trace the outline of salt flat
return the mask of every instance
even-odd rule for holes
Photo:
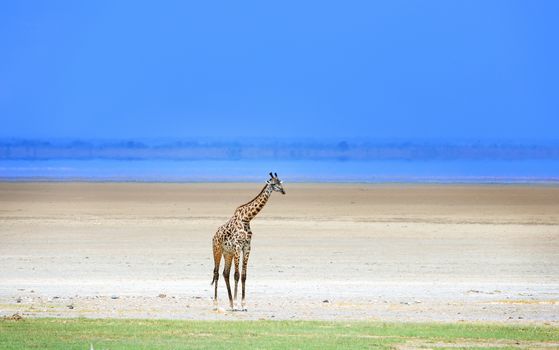
[[[0,183],[0,315],[10,315],[16,312],[29,316],[138,317],[196,319],[362,319],[414,321],[460,321],[535,322],[559,323],[559,186],[506,185],[312,184],[286,184],[287,195],[274,194],[265,208],[253,222],[253,247],[248,269],[247,292],[248,312],[213,311],[211,283],[212,273],[211,238],[217,227],[230,217],[235,207],[248,201],[258,193],[263,184],[86,183]],[[227,306],[225,285],[220,278],[220,306]]]

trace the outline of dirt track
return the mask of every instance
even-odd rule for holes
[[[274,194],[266,208],[252,223],[254,235],[247,285],[249,312],[213,311],[210,284],[213,265],[211,258],[211,237],[217,227],[228,218],[236,206],[249,200],[260,190],[261,184],[154,184],[0,183],[0,316],[17,312],[30,316],[138,317],[200,319],[365,319],[419,321],[449,321],[468,320],[559,323],[559,188],[544,186],[370,185],[286,184],[287,196]],[[226,307],[224,282],[220,280],[220,305]]]

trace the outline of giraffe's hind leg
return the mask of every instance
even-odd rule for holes
[[[224,256],[225,264],[223,272],[223,277],[224,277],[227,288],[230,305],[231,310],[235,309],[234,308],[233,300],[231,290],[229,277],[230,273],[233,256],[234,254],[229,252],[225,252]]]
[[[218,306],[218,302],[217,293],[218,289],[219,271],[220,263],[222,256],[222,251],[218,244],[217,245],[214,241],[213,247],[214,263],[214,267],[212,284],[215,284],[214,289],[214,306],[216,307]]]

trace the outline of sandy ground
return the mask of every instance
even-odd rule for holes
[[[287,195],[274,194],[266,207],[252,223],[254,233],[247,285],[248,312],[227,312],[226,291],[222,278],[220,282],[220,309],[214,311],[210,284],[212,273],[211,238],[216,228],[230,216],[236,206],[254,198],[262,184],[144,184],[122,183],[0,183],[0,316],[18,312],[26,317],[134,317],[190,319],[311,319],[340,320],[536,322],[559,324],[559,186],[302,184],[286,184]]]

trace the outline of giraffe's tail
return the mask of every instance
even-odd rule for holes
[[[209,285],[213,285],[216,281],[217,283],[217,278],[214,277],[212,280],[211,284]]]

